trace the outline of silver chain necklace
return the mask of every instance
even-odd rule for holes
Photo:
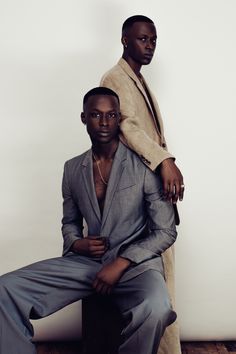
[[[99,163],[94,153],[92,151],[92,155],[95,161],[99,174],[102,182],[106,185],[108,185],[108,182],[106,182],[102,175],[99,165]]]

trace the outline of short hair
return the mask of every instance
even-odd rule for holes
[[[139,22],[143,22],[150,23],[154,24],[154,22],[149,18],[145,16],[141,15],[135,15],[126,19],[122,26],[122,35],[126,33],[130,30],[134,23]]]
[[[90,90],[84,95],[83,102],[83,107],[85,106],[89,98],[89,97],[98,95],[102,95],[113,96],[117,98],[119,104],[120,102],[118,95],[112,90],[106,87],[99,86],[101,87],[96,87]]]

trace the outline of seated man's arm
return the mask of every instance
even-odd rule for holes
[[[174,213],[172,204],[170,202],[163,200],[161,183],[159,178],[147,168],[145,173],[144,196],[149,227],[149,232],[140,239],[120,249],[119,256],[112,262],[103,266],[103,267],[97,274],[93,285],[96,291],[103,294],[111,292],[113,287],[119,280],[124,273],[131,264],[138,264],[156,257],[160,257],[163,252],[175,242],[177,234],[175,226]]]
[[[63,256],[73,249],[71,249],[74,242],[78,240],[83,238],[83,218],[81,213],[78,207],[74,201],[73,198],[72,192],[70,187],[70,183],[68,167],[68,163],[66,162],[64,167],[64,171],[62,184],[63,206],[62,230],[62,232],[64,241],[63,246]]]
[[[93,283],[93,286],[96,292],[103,294],[107,294],[111,293],[113,287],[119,280],[123,274],[130,265],[131,261],[122,257],[117,257],[114,261],[103,266],[101,270],[97,273],[96,277]]]
[[[144,237],[121,250],[119,254],[120,256],[128,259],[134,263],[138,264],[145,261],[159,256],[176,241],[177,234],[175,224],[173,205],[168,201],[164,200],[160,178],[147,169],[146,168],[144,190],[144,194],[149,231]]]

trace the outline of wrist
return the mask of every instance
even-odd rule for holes
[[[170,164],[171,162],[171,164],[174,163],[174,159],[172,158],[168,158],[164,160],[163,160],[161,164],[162,167],[166,167],[165,166]]]
[[[71,247],[71,251],[76,252],[74,253],[79,253],[81,250],[81,241],[83,241],[79,239],[75,241],[74,241]]]
[[[118,265],[120,269],[124,271],[125,270],[130,266],[131,262],[129,259],[119,256],[120,257],[117,257],[115,261],[117,265]]]

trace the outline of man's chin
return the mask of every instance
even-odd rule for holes
[[[102,138],[96,139],[97,143],[101,144],[99,145],[108,144],[110,143],[115,139],[110,137],[108,138],[109,137],[104,138],[106,137]]]
[[[153,57],[149,58],[144,58],[142,62],[142,65],[149,65],[151,62],[153,58]]]

